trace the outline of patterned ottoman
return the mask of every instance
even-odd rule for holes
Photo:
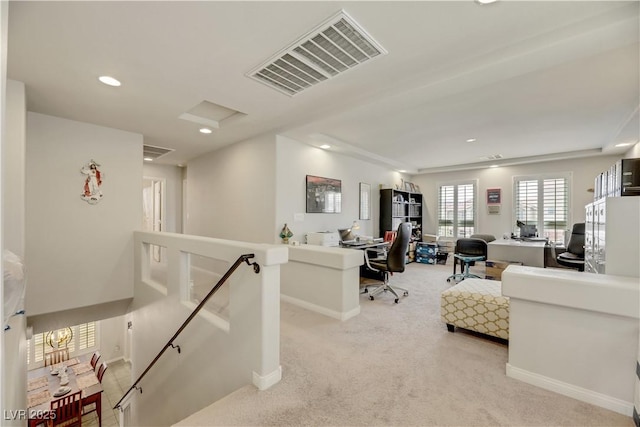
[[[501,281],[469,278],[446,290],[441,293],[441,320],[447,324],[448,331],[453,332],[456,326],[500,338],[508,339],[509,329],[509,298],[501,295]]]

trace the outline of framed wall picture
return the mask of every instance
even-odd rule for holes
[[[341,180],[308,175],[306,177],[306,213],[341,213]]]
[[[499,188],[489,188],[491,189],[487,189],[487,204],[490,205],[497,205],[501,204],[501,189]]]

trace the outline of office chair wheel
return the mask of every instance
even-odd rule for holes
[[[451,278],[447,278],[446,280],[449,284],[451,282]]]
[[[410,295],[409,294],[408,291],[404,291],[403,295],[406,296]]]
[[[396,298],[395,301],[396,305],[399,301],[399,298]]]
[[[370,300],[374,300],[374,296],[372,295],[369,296]]]

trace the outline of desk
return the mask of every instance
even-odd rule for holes
[[[383,249],[388,249],[390,242],[386,242],[372,242],[368,243],[366,242],[351,244],[342,244],[342,247],[350,249],[358,249],[366,251],[369,250],[372,252]],[[372,270],[368,268],[366,262],[360,266],[360,276],[361,280],[364,278],[372,279],[378,281],[383,281],[384,277],[383,273],[377,272]],[[377,258],[375,257],[370,257],[370,259]],[[365,254],[369,256],[369,253]]]
[[[63,396],[82,390],[82,406],[95,403],[100,427],[101,425],[101,399],[103,388],[89,364],[91,354],[79,357],[73,358],[63,363],[67,366],[67,373],[69,380],[67,387],[71,388],[70,392]],[[41,414],[45,417],[50,409],[51,401],[61,398],[53,396],[60,385],[60,378],[56,375],[51,375],[50,366],[29,370],[27,376],[27,403],[29,415],[34,414]],[[41,423],[46,423],[47,420],[29,417],[29,427],[35,426]],[[31,407],[29,401],[34,401]]]
[[[362,241],[364,242],[360,242],[351,244],[347,244],[341,243],[341,247],[345,248],[354,249],[364,249],[381,248],[389,246],[389,242],[370,242]]]
[[[513,239],[499,239],[488,243],[488,260],[495,260],[517,262],[522,262],[524,265],[544,268],[544,250],[546,243],[545,241],[524,241]]]

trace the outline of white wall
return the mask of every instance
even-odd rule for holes
[[[273,236],[276,162],[275,157],[275,140],[273,136],[263,136],[258,138],[241,142],[199,157],[187,164],[187,189],[186,226],[184,232],[188,234],[251,242],[273,243]]]
[[[166,180],[165,191],[165,210],[166,216],[164,219],[164,226],[163,231],[182,233],[182,200],[183,196],[182,183],[183,168],[175,166],[156,164],[145,162],[143,166],[143,176],[149,178],[162,178]]]
[[[0,163],[2,164],[0,178],[0,255],[6,248],[20,256],[24,256],[24,206],[25,201],[24,190],[24,151],[25,101],[24,84],[6,79],[8,10],[8,2],[1,2],[0,7]],[[25,421],[6,416],[7,412],[26,408],[26,339],[25,334],[26,324],[24,316],[14,316],[9,321],[10,329],[2,332],[0,343],[0,412],[2,416],[0,423],[4,426],[22,426]],[[0,282],[0,301],[5,302],[4,275]],[[4,304],[0,304],[0,318],[5,320]]]
[[[4,249],[8,249],[20,257],[24,257],[25,235],[25,142],[26,120],[26,104],[25,87],[22,82],[7,79],[6,98],[6,124],[4,128],[6,141],[3,148],[2,171],[4,185],[3,190],[3,219],[5,226],[3,230],[3,239]]]
[[[515,225],[515,220],[513,216],[513,176],[530,175],[553,172],[572,172],[571,202],[572,210],[569,220],[571,224],[585,221],[585,205],[593,201],[593,192],[587,191],[593,188],[596,175],[608,169],[621,156],[602,156],[594,157],[493,168],[432,174],[417,175],[413,177],[413,182],[419,185],[423,194],[426,207],[424,211],[424,233],[437,234],[437,219],[438,185],[444,182],[478,179],[478,204],[477,233],[492,234],[497,237],[512,232]],[[502,206],[500,215],[491,215],[487,214],[486,193],[487,188],[502,188]]]
[[[142,161],[142,135],[29,112],[27,117],[26,186],[26,266],[28,273],[28,283],[26,299],[27,314],[31,316],[133,298],[133,231],[141,227]],[[80,198],[85,181],[80,169],[93,159],[101,165],[103,200],[92,206]]]
[[[628,150],[623,157],[624,158],[640,158],[640,142],[638,143],[637,143]]]
[[[280,242],[279,233],[286,222],[294,235],[291,240],[304,241],[305,234],[309,232],[328,231],[335,231],[340,228],[348,228],[357,219],[361,227],[356,234],[379,237],[379,190],[381,184],[390,186],[400,182],[402,175],[391,170],[327,150],[316,148],[282,136],[277,136],[277,191],[275,203],[276,209],[275,220],[269,242]],[[342,212],[338,214],[318,213],[306,213],[306,174],[342,180]],[[359,182],[371,184],[371,220],[359,220]],[[293,220],[296,213],[304,214],[304,220],[299,222]]]
[[[126,328],[125,315],[102,320],[99,322],[100,334],[100,340],[99,347],[102,358],[102,361],[111,361],[124,358],[125,352],[125,332]]]

